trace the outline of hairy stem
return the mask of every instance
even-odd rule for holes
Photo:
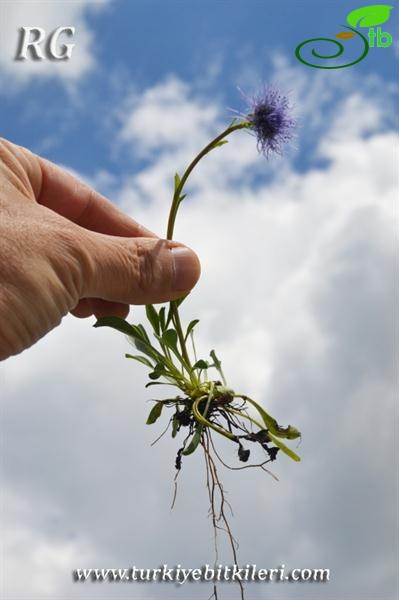
[[[213,149],[216,148],[218,143],[222,141],[233,132],[240,129],[248,128],[248,121],[244,121],[231,125],[204,147],[188,166],[175,190],[173,197],[171,208],[169,214],[167,230],[167,240],[173,240],[174,226],[179,206],[181,202],[181,196],[184,186],[192,172],[201,159]]]
[[[174,193],[168,219],[167,232],[167,239],[172,241],[177,213],[182,199],[182,193],[184,186],[193,170],[200,161],[206,155],[228,136],[233,132],[237,130],[247,128],[249,124],[246,120],[231,125],[227,128],[204,147],[188,166],[179,182],[175,187]],[[183,358],[191,370],[191,362],[188,353],[179,314],[178,305],[178,301],[172,301],[170,304],[172,319],[179,341]],[[195,374],[191,372],[189,374],[191,380],[196,379]]]

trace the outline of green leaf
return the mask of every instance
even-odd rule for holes
[[[127,321],[118,317],[106,316],[98,319],[94,326],[95,328],[100,327],[107,326],[117,330],[129,336],[129,338],[137,349],[144,354],[156,361],[163,357],[151,344],[145,331],[143,326],[137,326],[129,324]]]
[[[164,329],[166,329],[169,325],[172,320],[173,313],[171,307],[169,307],[167,318],[166,320]]]
[[[188,296],[190,292],[188,292],[188,293],[184,295],[175,301],[178,308]]]
[[[146,315],[149,322],[150,322],[155,333],[159,335],[160,331],[160,326],[158,313],[152,304],[150,304],[145,307],[146,311]]]
[[[188,293],[176,300],[171,302],[170,304],[173,304],[178,308],[187,297],[190,294]],[[168,313],[168,315],[166,321],[165,327],[166,329],[172,320],[173,314],[171,307],[170,306]]]
[[[151,344],[148,339],[145,329],[143,334],[143,327],[140,328],[139,326],[131,325],[130,333],[128,334],[131,341],[137,350],[148,356],[156,362],[162,359],[162,355]]]
[[[214,350],[210,350],[210,355],[214,363],[215,368],[219,371],[220,371],[221,367],[221,362],[217,357]]]
[[[201,439],[202,427],[203,429],[202,425],[198,425],[189,445],[188,446],[182,453],[182,454],[186,456],[191,454],[195,451],[199,444]]]
[[[147,419],[146,424],[151,424],[155,423],[158,418],[160,417],[163,407],[163,403],[162,401],[158,401],[152,408],[149,414]]]
[[[221,367],[221,362],[217,357],[214,350],[211,350],[210,355],[213,360],[214,364],[213,365],[217,370],[220,375],[224,385],[226,386],[226,380],[223,371]]]
[[[174,350],[177,350],[177,334],[175,330],[173,329],[168,329],[162,334],[161,338],[165,345]]]
[[[248,401],[257,410],[261,417],[268,430],[275,435],[279,437],[288,437],[285,435],[281,435],[282,433],[284,434],[289,428],[284,429],[279,426],[277,421],[263,409],[263,407],[249,397],[245,397],[246,401]],[[293,430],[296,428],[292,428]]]
[[[247,397],[243,398],[256,408],[268,430],[269,435],[274,444],[280,448],[283,452],[295,461],[300,461],[300,457],[277,438],[280,437],[291,439],[295,439],[301,435],[297,429],[291,426],[284,428],[280,427],[275,419],[268,414],[258,403]]]
[[[138,350],[156,362],[159,360],[162,355],[152,346],[148,344],[141,339],[135,335],[129,336],[129,338],[137,350]]]
[[[222,146],[228,143],[228,140],[222,140],[218,142],[213,145],[214,148]]]
[[[289,439],[296,439],[302,436],[299,430],[294,427],[290,425],[289,427],[283,428],[279,427],[279,437],[281,437]]]
[[[139,324],[136,326],[139,331],[140,331],[141,335],[141,339],[147,344],[151,346],[151,342],[147,333],[143,325],[141,324]]]
[[[179,186],[181,182],[180,176],[179,176],[177,172],[174,177],[174,191],[176,191]]]
[[[147,388],[154,385],[173,385],[166,382],[150,381],[152,382],[148,382],[145,386],[145,388]]]
[[[172,419],[172,438],[175,438],[179,429],[179,425],[180,425],[179,421],[176,415],[177,414],[175,414]]]
[[[205,369],[209,368],[209,364],[207,361],[200,359],[193,365],[193,369]]]
[[[127,321],[121,318],[112,316],[107,316],[103,317],[100,317],[93,326],[96,328],[106,326],[117,330],[125,334],[130,336],[134,336],[134,326],[130,325]]]
[[[153,369],[154,367],[153,363],[148,359],[146,357],[135,355],[133,355],[126,353],[125,356],[127,358],[133,359]]]
[[[154,368],[153,372],[149,373],[149,378],[153,380],[157,379],[162,376],[165,372],[165,369],[163,364],[161,363],[157,363]]]
[[[199,319],[193,319],[189,324],[186,331],[185,338],[185,342],[188,338],[190,333],[199,322]]]
[[[166,325],[165,316],[166,308],[164,307],[162,307],[159,312],[159,317],[160,331],[162,332],[166,329]]]
[[[389,19],[391,10],[394,6],[382,5],[373,5],[362,7],[351,12],[347,17],[347,21],[351,26],[356,28],[357,26],[364,27],[373,27],[385,23]]]

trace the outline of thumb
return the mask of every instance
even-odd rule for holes
[[[128,304],[142,304],[159,303],[177,299],[192,289],[200,276],[200,266],[199,259],[193,251],[177,242],[164,240],[157,238],[131,238],[112,236],[87,231],[85,237],[84,259],[82,263],[82,276],[83,282],[82,297],[90,297]]]

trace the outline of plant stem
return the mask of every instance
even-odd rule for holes
[[[180,197],[186,182],[191,173],[202,158],[214,148],[217,147],[217,144],[233,132],[240,129],[248,128],[249,125],[247,121],[241,121],[241,122],[231,125],[204,147],[188,166],[175,190],[173,197],[171,208],[169,214],[167,232],[167,240],[173,240],[174,227],[179,205],[181,201]]]
[[[193,170],[203,157],[207,155],[212,149],[216,148],[221,141],[233,132],[240,129],[248,128],[249,125],[247,121],[243,121],[231,125],[204,147],[188,166],[179,182],[175,187],[174,193],[168,219],[167,234],[167,239],[172,241],[176,218],[179,206],[183,199],[182,194],[184,186]],[[179,314],[177,301],[171,301],[170,306],[173,323],[180,343],[182,355],[185,361],[190,368],[192,367],[185,341]],[[192,370],[189,374],[192,382],[195,383],[196,377]]]
[[[223,436],[231,440],[235,441],[236,437],[231,433],[214,424],[204,417],[206,416],[209,405],[209,398],[208,403],[206,409],[202,415],[199,411],[198,406],[203,398],[199,397],[194,402],[192,406],[192,411],[194,416],[198,423],[200,423],[203,427],[207,427],[217,432]]]
[[[172,318],[178,338],[180,343],[182,355],[185,362],[189,368],[188,374],[189,374],[191,382],[196,383],[193,379],[194,375],[189,355],[188,354],[180,319],[177,303],[174,301],[170,302],[170,306],[172,313]]]

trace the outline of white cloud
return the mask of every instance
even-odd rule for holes
[[[63,522],[67,515],[55,509],[44,497],[35,507],[31,502],[8,489],[2,489],[2,508],[7,512],[7,518],[1,524],[2,537],[1,550],[2,557],[1,590],[8,600],[19,600],[26,597],[29,589],[29,598],[40,600],[51,599],[60,594],[60,590],[70,587],[69,583],[72,578],[72,570],[80,566],[85,568],[92,564],[95,556],[95,549],[81,540],[65,539],[65,533],[57,539],[56,529],[58,524]],[[40,519],[40,528],[37,526]]]
[[[281,479],[278,484],[263,474],[223,472],[236,517],[232,525],[240,544],[240,560],[266,567],[329,567],[334,577],[328,586],[300,586],[307,598],[392,596],[393,585],[394,453],[394,297],[395,240],[392,217],[397,175],[393,162],[398,135],[382,127],[379,98],[366,99],[350,87],[344,97],[337,98],[328,129],[315,146],[313,154],[327,158],[327,165],[298,173],[289,161],[274,162],[272,180],[259,179],[260,171],[269,167],[256,153],[254,139],[240,133],[200,166],[178,218],[177,238],[191,245],[200,254],[203,271],[201,281],[182,309],[184,320],[200,317],[197,346],[202,355],[214,347],[222,358],[230,385],[259,399],[281,421],[303,429],[299,466],[281,456],[272,469]],[[161,429],[143,426],[149,407],[144,400],[155,395],[144,390],[145,370],[122,358],[128,343],[115,332],[91,329],[88,323],[69,319],[29,351],[3,364],[3,412],[8,486],[30,499],[48,498],[39,517],[30,513],[30,530],[40,548],[46,506],[56,506],[63,521],[61,547],[55,546],[56,560],[50,571],[68,570],[81,545],[94,551],[97,566],[157,566],[165,562],[197,566],[212,561],[212,542],[200,455],[186,458],[179,481],[180,493],[175,511],[170,514],[174,456],[179,445],[166,436],[152,449],[149,444]],[[218,126],[222,110],[216,101],[208,100],[206,111],[188,85],[171,78],[135,98],[124,117],[119,140],[148,156],[148,165],[121,185],[118,197],[135,218],[156,231],[164,230],[174,171],[183,167],[183,151],[174,144],[174,132],[185,150]],[[272,588],[275,600],[297,598],[298,589],[284,585]],[[152,598],[166,595],[164,586],[141,589],[139,593]],[[76,587],[64,588],[60,582],[51,598],[76,594]],[[36,560],[16,553],[16,561],[33,570]],[[200,584],[189,588],[193,599],[209,595]],[[132,589],[114,586],[115,597],[130,598]],[[67,541],[71,522],[77,537],[72,551]],[[263,598],[261,587],[247,586],[252,598]],[[130,320],[142,320],[142,309],[134,308]],[[10,594],[18,594],[22,584],[10,582]],[[227,461],[234,463],[237,456],[226,446]],[[337,125],[345,129],[345,136],[336,136]],[[10,521],[17,532],[22,518]],[[221,562],[231,561],[224,553]]]
[[[0,4],[0,20],[1,24],[0,47],[0,79],[3,94],[20,88],[34,80],[47,79],[57,79],[69,87],[96,66],[95,51],[95,41],[87,19],[88,13],[103,8],[110,0],[54,0],[50,2],[22,0],[3,0]],[[48,34],[57,28],[67,26],[75,27],[75,33],[73,39],[60,39],[60,43],[75,43],[70,60],[61,61],[47,60],[15,60],[19,37],[19,29],[23,27],[42,27]]]
[[[215,122],[219,114],[218,106],[203,99],[191,98],[189,86],[175,77],[170,77],[165,81],[147,90],[142,94],[134,93],[129,97],[120,113],[120,117],[123,123],[120,134],[121,140],[132,144],[134,150],[146,155],[150,152],[157,151],[161,148],[168,150],[174,150],[183,146],[193,148],[199,140],[208,141],[210,133],[215,132]]]

